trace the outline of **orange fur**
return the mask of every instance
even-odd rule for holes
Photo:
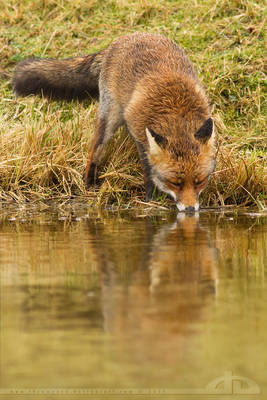
[[[95,136],[85,172],[86,185],[94,184],[97,179],[97,170],[102,159],[105,146],[120,125],[126,125],[137,146],[144,172],[147,195],[147,201],[151,198],[154,185],[173,197],[179,209],[191,211],[198,209],[198,195],[205,185],[214,168],[214,134],[209,102],[190,61],[183,50],[172,41],[162,36],[144,33],[138,33],[120,38],[99,53],[74,59],[62,60],[29,60],[19,65],[14,80],[14,89],[18,94],[41,93],[51,96],[67,98],[91,96],[99,94],[100,103],[95,128]]]

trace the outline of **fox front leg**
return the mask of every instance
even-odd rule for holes
[[[151,178],[151,168],[147,159],[147,156],[143,146],[140,142],[136,142],[137,147],[142,167],[144,175],[144,180],[146,195],[145,199],[147,203],[148,202],[151,201],[153,194],[155,190],[155,186]]]
[[[153,182],[154,181],[150,180],[146,182],[145,183],[146,196],[145,198],[146,202],[148,202],[152,200],[152,197],[154,192],[156,188],[156,187]]]
[[[85,184],[87,188],[90,186],[98,183],[98,166],[101,160],[101,153],[103,152],[105,133],[106,123],[105,119],[97,118],[95,130],[95,135],[93,144],[91,150],[89,154],[86,168],[84,178]]]
[[[95,130],[95,134],[93,143],[92,148],[89,154],[84,178],[86,187],[88,188],[91,185],[98,183],[98,168],[102,160],[104,151],[107,144],[120,125],[121,126],[123,121],[122,116],[121,109],[115,100],[111,99],[110,95],[106,92],[102,90],[100,97],[100,101],[98,113],[96,121]]]

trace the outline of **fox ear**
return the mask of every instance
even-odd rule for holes
[[[148,140],[150,151],[150,152],[155,154],[160,152],[161,150],[161,146],[166,144],[167,140],[162,136],[153,131],[151,128],[146,128],[146,135]]]
[[[209,140],[213,133],[213,120],[214,119],[210,118],[208,119],[207,119],[200,129],[195,133],[197,134],[194,135],[196,139],[204,143],[205,143]]]
[[[145,129],[147,130],[145,130],[148,141],[149,146],[149,150],[151,154],[157,154],[161,152],[161,149],[159,145],[161,141],[161,138],[164,139],[163,137],[155,133],[152,129],[148,128]]]

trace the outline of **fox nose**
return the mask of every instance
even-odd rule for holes
[[[190,213],[195,212],[195,207],[191,206],[189,206],[185,208],[185,212],[189,212]]]
[[[193,205],[187,206],[186,206],[181,202],[178,201],[176,204],[177,207],[180,212],[184,212],[193,213],[196,211],[198,211],[199,207],[199,203],[197,202],[192,206]]]

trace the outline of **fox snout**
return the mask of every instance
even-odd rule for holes
[[[177,202],[176,205],[179,211],[182,212],[186,212],[191,213],[195,212],[199,210],[199,203],[197,202],[193,205],[191,205],[187,206],[180,202]]]
[[[176,205],[179,211],[188,212],[193,212],[198,211],[199,207],[198,196],[198,192],[190,185],[186,185],[186,187],[178,194],[177,192]]]

